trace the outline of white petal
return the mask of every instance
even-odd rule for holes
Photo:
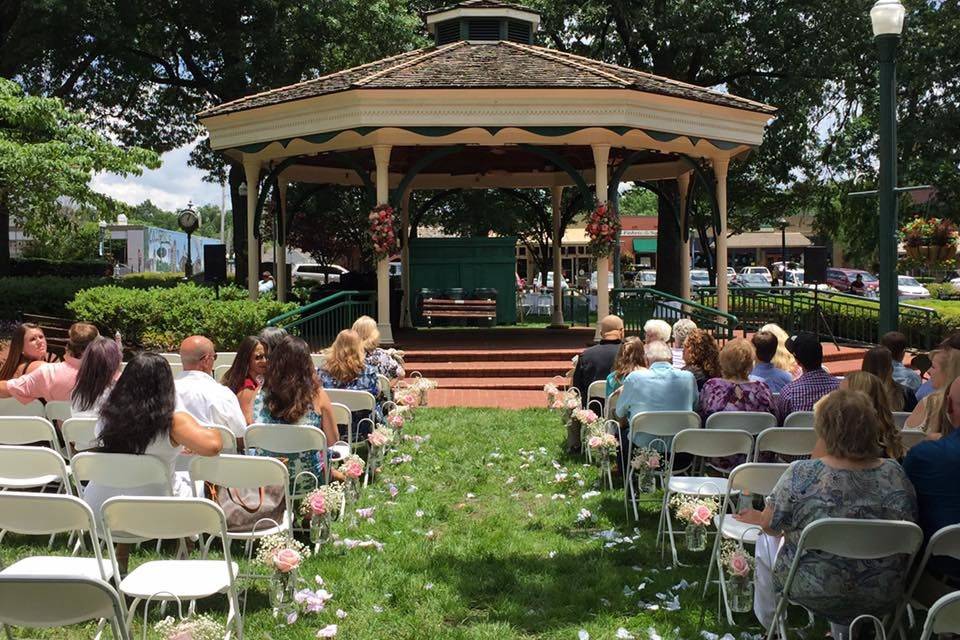
[[[318,638],[332,638],[336,636],[338,628],[336,624],[331,624],[317,631],[316,636]]]
[[[632,640],[636,637],[623,627],[617,628],[616,637],[620,640]]]
[[[651,628],[648,628],[648,635],[650,640],[662,640],[662,638],[656,631],[653,627],[649,627]]]
[[[590,634],[584,629],[580,629],[578,632],[578,639],[581,640],[589,640],[590,636]]]
[[[337,609],[336,614],[337,618],[343,620],[341,619],[345,619],[348,615],[345,611],[341,609]]]
[[[701,635],[704,640],[718,640],[719,636],[718,634],[714,633],[705,630],[701,630]]]

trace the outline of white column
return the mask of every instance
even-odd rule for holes
[[[389,255],[378,261],[377,268],[377,316],[378,327],[381,337],[381,345],[394,345],[390,320],[389,259]],[[377,205],[388,204],[389,200],[389,162],[391,149],[391,145],[374,145],[373,149],[376,163],[376,189]]]
[[[724,312],[728,312],[728,294],[727,269],[728,262],[727,251],[727,173],[730,159],[722,158],[714,159],[713,165],[717,183],[716,188],[716,194],[719,211],[719,218],[720,226],[717,231],[716,244],[717,299],[717,308]]]
[[[561,328],[565,327],[562,309],[562,228],[562,201],[563,187],[551,187],[553,223],[553,236],[552,240],[553,260],[553,299],[551,323],[552,328]]]
[[[258,283],[259,279],[259,246],[255,234],[255,222],[254,218],[259,192],[259,185],[260,163],[255,157],[245,155],[243,163],[247,188],[247,226],[248,292],[251,300],[256,300],[259,295]]]
[[[598,322],[594,340],[600,341],[599,321],[610,313],[608,284],[609,280],[609,256],[597,260],[597,312]],[[608,182],[608,168],[610,145],[602,145],[596,144],[592,146],[595,165],[595,180],[596,198],[600,203],[607,202]]]
[[[413,297],[410,287],[411,280],[410,267],[410,252],[409,243],[410,239],[409,208],[411,192],[409,188],[402,194],[401,207],[401,240],[402,244],[401,261],[401,278],[403,293],[400,326],[402,328],[412,328],[411,303]]]
[[[277,223],[278,237],[274,240],[277,244],[277,263],[275,266],[275,275],[277,291],[277,299],[282,302],[286,302],[288,285],[286,274],[287,268],[286,253],[287,249],[285,236],[283,238],[284,222],[287,212],[287,190],[288,184],[281,174],[278,182],[279,190],[279,218]]]
[[[691,265],[690,250],[690,240],[689,235],[686,230],[686,208],[687,191],[689,187],[690,176],[689,172],[678,176],[677,180],[679,193],[679,198],[681,234],[681,255],[680,259],[681,279],[681,297],[689,301],[691,293],[690,276]]]

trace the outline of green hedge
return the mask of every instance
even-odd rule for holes
[[[221,287],[219,301],[213,289],[187,283],[171,288],[156,287],[148,289],[125,288],[117,285],[102,286],[80,291],[68,306],[76,318],[94,323],[111,334],[118,330],[123,334],[125,343],[150,349],[166,351],[175,350],[183,338],[194,334],[205,335],[213,340],[219,350],[235,350],[244,337],[262,329],[270,318],[296,308],[292,303],[283,304],[267,298],[254,302],[248,301],[246,291],[234,286]]]
[[[15,277],[0,278],[0,320],[7,321],[18,320],[23,313],[32,313],[57,316],[69,315],[66,306],[75,296],[81,290],[102,285],[109,280],[102,278],[73,278],[49,276]]]

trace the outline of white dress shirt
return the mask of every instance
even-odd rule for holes
[[[219,383],[211,376],[204,372],[195,370],[181,372],[175,379],[178,403],[200,423],[222,425],[232,431],[237,438],[243,438],[247,425],[236,395],[227,387]]]

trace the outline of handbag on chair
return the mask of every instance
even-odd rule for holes
[[[283,523],[286,508],[285,501],[286,495],[285,488],[281,485],[267,486],[254,489],[236,489],[205,482],[205,489],[207,496],[221,507],[225,515],[228,533],[253,533],[254,529],[261,530],[273,528],[260,522],[268,519],[278,524]]]

